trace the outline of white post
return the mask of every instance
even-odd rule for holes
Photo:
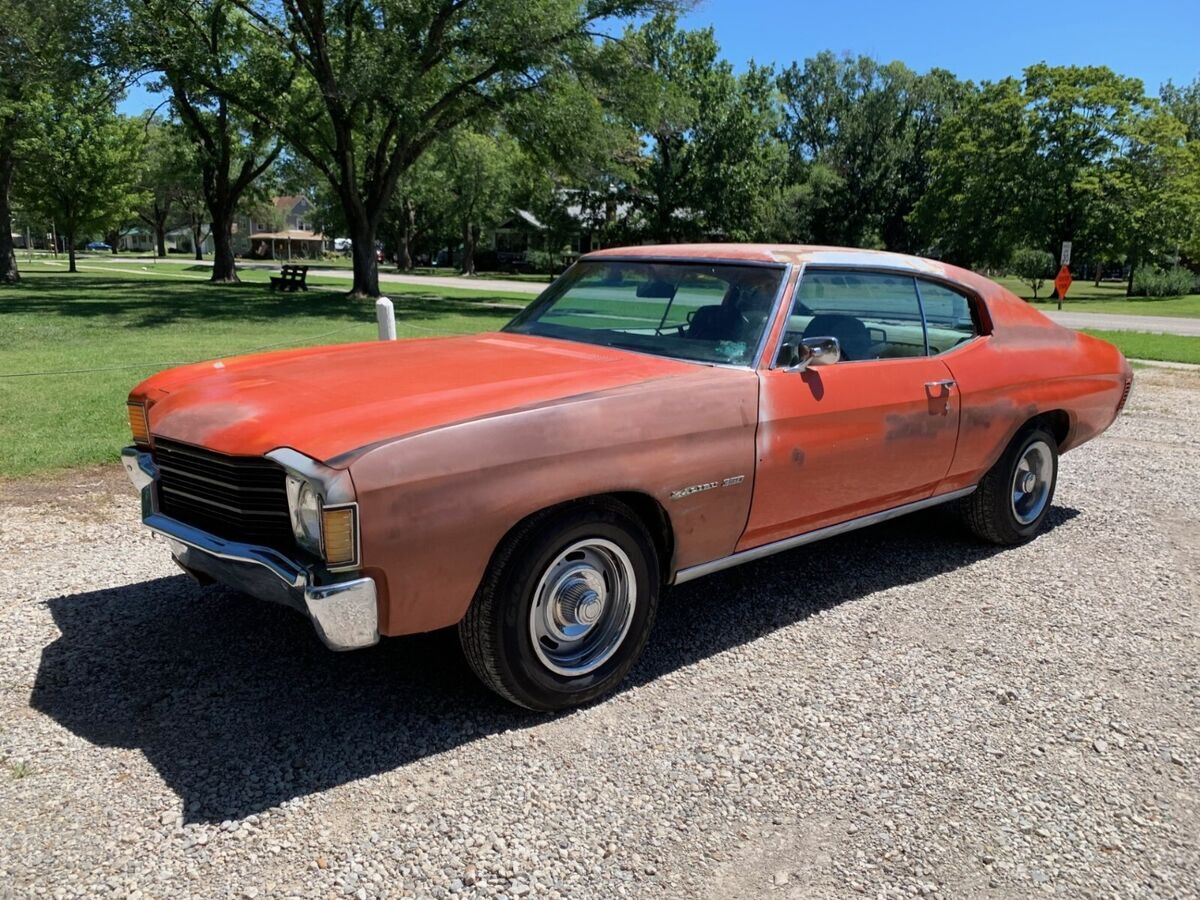
[[[393,302],[384,296],[376,301],[376,308],[379,336],[379,340],[396,340],[396,326]]]

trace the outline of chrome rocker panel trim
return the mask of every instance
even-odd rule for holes
[[[843,522],[743,551],[715,560],[683,569],[676,573],[672,583],[681,584],[707,575],[848,532],[876,524],[913,512],[968,496],[976,490],[976,485],[964,489],[942,494]]]
[[[317,571],[271,548],[225,540],[160,513],[157,508],[155,488],[159,473],[151,455],[132,446],[122,449],[122,462],[132,482],[141,494],[143,523],[153,532],[165,538],[177,563],[188,573],[200,580],[212,580],[261,599],[290,606],[308,616],[323,643],[332,650],[349,650],[373,645],[379,641],[377,593],[374,580],[369,576],[319,585]]]

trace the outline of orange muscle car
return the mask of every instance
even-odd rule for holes
[[[584,703],[614,688],[643,650],[663,587],[931,505],[954,501],[970,531],[991,542],[1014,545],[1035,536],[1053,499],[1059,455],[1104,431],[1118,414],[1131,388],[1131,367],[1111,345],[1059,326],[984,277],[938,262],[888,253],[801,246],[704,245],[612,249],[586,255],[498,333],[293,350],[204,363],[165,371],[138,385],[128,400],[135,445],[123,451],[124,465],[141,493],[144,523],[166,539],[178,564],[202,582],[215,581],[300,609],[332,649],[363,647],[387,637],[457,626],[467,659],[482,681],[508,700],[538,710]]]

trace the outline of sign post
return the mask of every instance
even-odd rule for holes
[[[1072,283],[1072,279],[1069,269],[1067,265],[1063,265],[1060,269],[1054,281],[1055,286],[1058,298],[1058,309],[1062,310],[1062,303]]]
[[[1061,246],[1060,259],[1060,270],[1054,281],[1057,294],[1057,309],[1062,310],[1062,303],[1072,282],[1068,267],[1071,259],[1072,241],[1064,241]]]

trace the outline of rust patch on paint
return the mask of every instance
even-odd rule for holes
[[[906,415],[887,415],[886,420],[885,440],[890,442],[908,440],[933,440],[941,436],[951,423],[948,409],[944,414],[932,415],[926,412]],[[938,404],[939,410],[944,404],[939,399]]]

